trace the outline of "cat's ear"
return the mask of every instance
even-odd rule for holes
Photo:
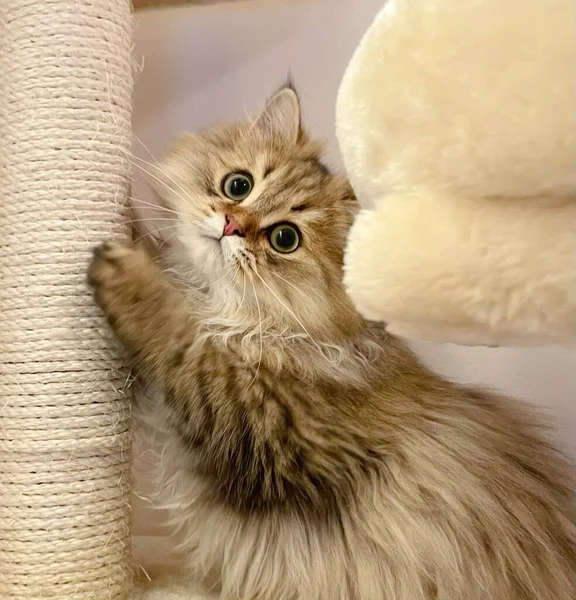
[[[256,131],[267,136],[280,137],[291,143],[296,143],[300,137],[302,132],[301,125],[301,116],[300,103],[298,95],[292,84],[288,84],[273,95],[267,102],[264,109],[254,122],[253,127]]]

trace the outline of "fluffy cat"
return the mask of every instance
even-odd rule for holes
[[[96,250],[88,274],[96,299],[145,380],[160,388],[165,396],[153,410],[173,435],[175,472],[167,477],[168,501],[180,526],[190,574],[205,581],[224,600],[572,600],[575,564],[572,484],[562,458],[542,439],[526,408],[507,399],[448,382],[427,370],[401,342],[387,335],[381,325],[365,322],[354,309],[342,288],[343,248],[357,204],[349,184],[322,165],[319,148],[301,128],[298,96],[289,85],[272,97],[256,121],[218,127],[181,138],[152,175],[166,218],[172,220],[171,248],[173,281],[140,245],[103,245]]]

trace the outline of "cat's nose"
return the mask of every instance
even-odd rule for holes
[[[235,235],[243,237],[244,235],[244,231],[243,229],[234,218],[230,216],[226,216],[226,224],[223,232],[223,236],[228,236]]]

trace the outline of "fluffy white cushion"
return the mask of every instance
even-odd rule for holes
[[[353,227],[346,256],[345,283],[360,311],[369,318],[386,321],[391,332],[414,338],[472,344],[570,343],[574,340],[576,307],[576,80],[573,24],[576,18],[574,0],[555,0],[553,8],[538,0],[389,0],[360,44],[341,85],[337,108],[337,133],[345,165],[363,208]]]

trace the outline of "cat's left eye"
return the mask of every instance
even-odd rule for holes
[[[272,247],[279,252],[284,253],[290,253],[296,250],[300,244],[300,233],[296,227],[288,223],[284,223],[274,226],[269,233],[269,240]]]
[[[231,173],[225,177],[222,183],[222,191],[227,197],[235,201],[239,202],[248,197],[252,190],[253,186],[253,181],[251,176],[247,173],[242,173],[238,172],[236,173]]]

